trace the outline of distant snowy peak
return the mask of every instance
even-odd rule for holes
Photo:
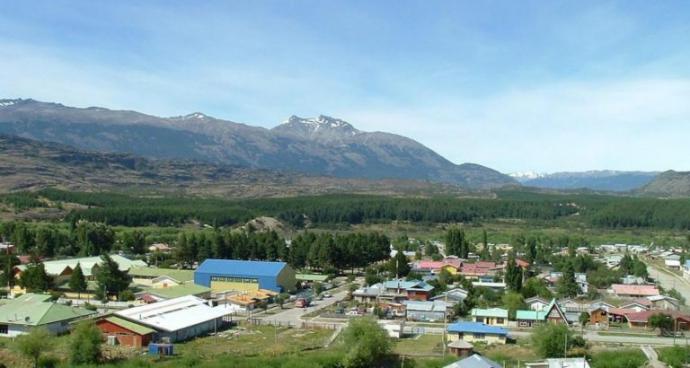
[[[521,182],[523,181],[536,179],[544,177],[548,175],[549,174],[535,172],[533,171],[529,171],[525,172],[517,172],[509,174],[509,176],[510,176],[517,180]]]
[[[0,107],[6,107],[14,105],[21,101],[22,100],[14,99],[0,99]]]
[[[302,136],[306,138],[334,139],[351,137],[361,133],[360,131],[347,122],[343,120],[323,115],[313,118],[304,118],[293,115],[287,120],[273,129],[275,132]]]
[[[213,119],[213,118],[200,112],[196,112],[182,116],[179,116],[173,117],[170,119],[183,120],[200,120]]]

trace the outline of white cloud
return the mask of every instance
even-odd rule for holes
[[[350,120],[365,129],[389,131],[413,137],[455,162],[477,162],[505,171],[531,170],[548,171],[601,169],[643,169],[647,170],[690,169],[684,159],[690,152],[683,141],[690,131],[690,79],[641,79],[631,80],[557,83],[531,88],[509,90],[481,99],[455,98],[448,97],[440,100],[420,101],[417,105],[403,108],[391,107],[350,112],[342,111]]]

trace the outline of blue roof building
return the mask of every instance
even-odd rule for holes
[[[508,336],[508,330],[502,327],[490,326],[479,322],[459,321],[449,325],[447,330],[449,342],[450,341],[462,340],[470,343],[477,342],[496,343],[505,344]]]
[[[211,288],[214,291],[255,291],[261,289],[277,292],[286,292],[294,290],[297,283],[294,270],[284,262],[251,261],[218,259],[206,259],[197,269],[194,274],[194,283]]]

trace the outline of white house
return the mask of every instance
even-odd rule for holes
[[[61,334],[67,332],[70,327],[70,323],[87,317],[97,312],[84,309],[73,307],[57,303],[51,300],[51,296],[47,294],[36,294],[28,293],[14,299],[0,301],[0,336],[13,337],[26,333],[37,327],[42,327],[55,334]]]

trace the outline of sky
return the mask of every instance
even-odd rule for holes
[[[5,2],[0,13],[0,98],[31,98],[81,107],[94,106],[133,110],[161,116],[175,116],[199,111],[218,118],[271,128],[293,115],[304,116],[328,115],[344,119],[361,130],[390,132],[414,138],[455,163],[476,162],[507,173],[523,171],[552,172],[604,169],[627,170],[690,170],[690,1],[407,1],[403,0],[359,1],[118,1],[108,2],[52,0]]]

